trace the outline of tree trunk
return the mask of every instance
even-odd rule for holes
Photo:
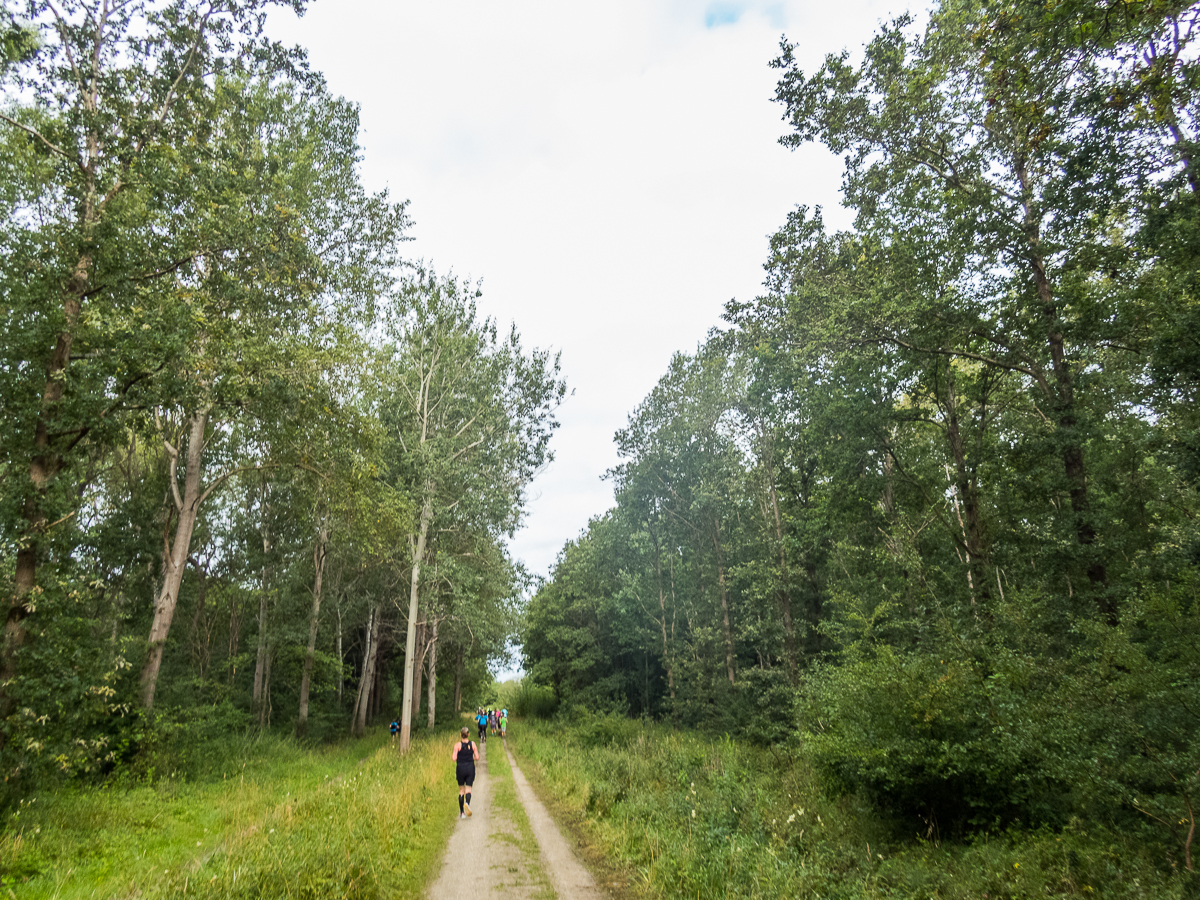
[[[234,593],[231,598],[228,652],[228,657],[230,661],[229,684],[232,688],[236,677],[237,671],[236,660],[240,646],[240,634],[242,622],[242,608],[237,598],[238,594]]]
[[[797,659],[795,633],[793,616],[790,574],[776,484],[774,441],[774,434],[763,425],[759,430],[766,471],[769,495],[774,524],[774,535],[778,553],[780,568],[779,604],[785,632],[785,651],[789,677],[794,685],[797,680]]]
[[[56,406],[63,398],[74,335],[88,286],[92,259],[91,254],[84,254],[78,261],[63,297],[64,322],[45,370],[45,385],[34,433],[33,454],[29,468],[29,479],[22,507],[23,526],[15,561],[14,589],[5,621],[3,659],[0,665],[0,719],[5,719],[12,713],[12,701],[6,686],[17,678],[19,651],[29,638],[24,622],[31,609],[28,599],[36,586],[42,539],[49,526],[46,513],[46,499],[51,483],[63,466],[62,456],[51,447],[49,425],[57,416]],[[81,231],[88,240],[98,219],[94,205],[94,174],[89,161],[87,172],[87,188],[80,218]],[[4,745],[4,732],[0,730],[0,746]]]
[[[208,574],[206,568],[200,565],[198,561],[192,560],[198,583],[196,607],[189,632],[189,639],[193,660],[197,665],[200,682],[204,682],[211,657],[211,629],[205,626],[205,614]]]
[[[976,594],[985,605],[990,599],[990,589],[984,568],[987,554],[983,533],[977,483],[967,464],[958,411],[958,399],[952,366],[947,365],[946,394],[947,420],[946,437],[954,464],[954,476],[952,483],[954,487],[956,509],[961,498],[960,525],[963,535],[963,545],[972,607],[976,602]],[[990,610],[984,609],[980,614],[985,618],[990,617]]]
[[[143,707],[151,710],[165,645],[177,603],[202,495],[200,482],[202,454],[209,413],[207,408],[192,417],[189,431],[183,495],[179,495],[177,482],[178,448],[168,448],[172,453],[170,469],[172,494],[178,517],[173,541],[169,543],[164,539],[162,584],[156,600],[149,638],[149,651],[141,677]]]
[[[336,652],[339,662],[337,696],[339,707],[343,701],[345,678],[345,664],[343,648],[343,625],[341,605],[339,600],[336,609],[337,630],[336,637]]]
[[[364,692],[368,690],[367,683],[368,661],[372,652],[372,636],[375,610],[373,606],[369,611],[369,616],[364,632],[364,640],[362,660],[356,695],[352,711],[351,722],[351,733],[356,734],[360,706],[362,705]]]
[[[1024,193],[1024,222],[1030,263],[1046,329],[1046,338],[1054,380],[1054,409],[1057,429],[1060,435],[1061,456],[1068,484],[1077,540],[1080,546],[1089,549],[1095,544],[1096,534],[1091,520],[1086,468],[1081,437],[1077,432],[1078,422],[1073,399],[1074,377],[1066,357],[1064,338],[1052,286],[1047,275],[1040,242],[1040,219],[1032,204],[1028,170],[1023,161],[1018,160],[1015,169]],[[1107,572],[1104,560],[1094,553],[1089,553],[1087,574],[1090,581],[1098,585],[1107,584]],[[1100,609],[1110,621],[1116,621],[1116,610],[1107,597],[1101,597]]]
[[[727,675],[731,685],[736,685],[736,677],[727,586],[726,575],[723,563],[723,555],[721,543],[719,518],[714,518],[713,540],[716,552],[719,591],[721,608],[723,617],[723,630],[726,654]]]
[[[454,691],[454,712],[456,716],[461,713],[462,699],[462,685],[464,670],[464,648],[459,644],[456,654]]]
[[[410,721],[415,721],[419,714],[420,701],[424,674],[424,665],[426,645],[426,624],[423,622],[418,624],[416,640],[414,675],[414,686],[412,694],[411,708],[410,712],[411,716]]]
[[[260,533],[263,551],[263,559],[260,575],[260,598],[256,663],[252,696],[252,704],[257,714],[260,727],[265,725],[264,680],[269,657],[268,638],[269,598],[269,569],[268,558],[272,545],[269,524],[270,505],[268,499],[267,483],[265,473],[262,477]]]
[[[382,615],[382,601],[371,609],[368,626],[367,651],[364,657],[362,675],[360,679],[353,729],[354,737],[361,737],[365,732],[370,696],[374,680],[380,622]]]
[[[259,726],[264,729],[270,727],[271,715],[271,678],[274,648],[268,646],[263,676],[263,690]]]
[[[315,651],[322,591],[322,586],[328,539],[328,526],[323,522],[319,530],[314,550],[314,579],[312,607],[310,613],[309,637],[301,681],[297,727],[297,734],[303,738],[306,730],[309,707],[309,697],[312,673],[315,661]]]
[[[430,635],[428,645],[428,656],[427,717],[427,727],[432,730],[435,725],[436,704],[437,660],[439,620],[435,617],[430,622]]]
[[[400,731],[399,752],[406,753],[409,749],[411,737],[413,685],[414,672],[413,668],[416,645],[416,630],[418,611],[420,569],[424,554],[433,512],[433,484],[427,483],[425,487],[425,496],[420,515],[419,531],[414,541],[410,535],[412,550],[412,567],[406,640],[402,703],[402,718]]]
[[[674,679],[673,656],[671,652],[666,624],[665,593],[662,575],[661,556],[661,550],[656,534],[654,543],[655,553],[655,565],[660,613],[660,624],[663,649],[663,661],[666,672],[670,699],[674,701],[676,697]]]
[[[372,724],[377,720],[382,704],[382,687],[383,681],[382,674],[385,657],[381,641],[377,646],[375,662],[373,668],[373,675],[371,692],[369,696],[369,706],[368,725]]]

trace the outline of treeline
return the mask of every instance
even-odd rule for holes
[[[69,2],[2,10],[4,107],[0,115],[0,334],[0,580],[7,601],[0,679],[0,763],[8,801],[53,777],[117,772],[178,732],[187,743],[255,724],[319,737],[361,731],[376,716],[403,716],[403,747],[424,703],[426,722],[457,710],[464,691],[490,678],[485,664],[504,655],[526,576],[504,547],[521,517],[529,480],[550,458],[548,443],[564,388],[556,356],[534,350],[476,311],[476,286],[403,261],[399,251],[410,227],[405,204],[366,190],[359,179],[358,109],[331,93],[300,52],[269,41],[262,30],[270,2]]]
[[[617,505],[563,549],[552,577],[534,596],[523,635],[527,669],[565,705],[648,716],[802,750],[837,787],[939,828],[1111,820],[1176,843],[1173,860],[1189,869],[1200,775],[1200,503],[1200,305],[1196,296],[1200,251],[1200,75],[1195,54],[1200,12],[1188,4],[942,0],[923,30],[906,17],[882,27],[860,58],[835,53],[813,74],[802,73],[789,43],[774,62],[791,147],[817,139],[845,158],[844,197],[857,216],[853,231],[830,233],[817,212],[799,207],[771,239],[764,295],[728,305],[723,323],[694,354],[680,354],[616,438],[622,462],[611,473]]]

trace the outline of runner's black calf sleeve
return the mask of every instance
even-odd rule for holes
[[[464,796],[459,794],[458,801],[460,811],[460,815],[463,811],[464,807]]]

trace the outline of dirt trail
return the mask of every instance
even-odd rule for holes
[[[604,898],[608,896],[579,862],[500,739],[496,737],[482,745],[473,792],[473,817],[460,820],[449,841],[440,874],[427,896],[432,900],[459,900],[463,897],[548,900],[556,896],[562,900]],[[506,754],[513,776],[491,776],[486,758],[489,746]],[[515,801],[524,809],[535,844],[525,838],[511,806]]]

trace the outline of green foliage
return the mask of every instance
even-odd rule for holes
[[[508,739],[526,774],[568,812],[590,839],[602,847],[617,870],[629,875],[639,896],[834,897],[858,900],[931,896],[957,900],[984,897],[1045,897],[1186,898],[1194,889],[1194,878],[1172,860],[1173,848],[1149,832],[1120,832],[1100,823],[1074,820],[1060,831],[1041,829],[1001,831],[966,843],[946,843],[936,821],[923,822],[917,832],[906,823],[882,816],[864,797],[828,795],[802,744],[782,753],[641,722],[593,719],[575,725],[532,723]]]
[[[558,701],[552,689],[536,684],[527,678],[522,680],[518,688],[505,701],[511,715],[523,718],[549,719],[558,708]]]
[[[807,73],[787,40],[774,64],[791,147],[818,140],[846,160],[845,199],[857,214],[853,231],[829,233],[818,210],[797,207],[770,241],[763,296],[727,305],[724,325],[692,354],[678,354],[617,436],[616,506],[569,544],[529,607],[524,634],[527,670],[563,702],[657,718],[777,750],[801,742],[806,761],[833,793],[928,834],[1046,848],[1078,839],[1080,823],[1120,845],[1147,838],[1156,850],[1114,878],[1131,886],[1142,864],[1191,871],[1200,734],[1196,649],[1198,513],[1195,335],[1198,175],[1198,8],[943,0],[923,23],[908,15],[883,24],[860,56],[836,51]],[[964,879],[983,892],[1059,891],[1052,878],[1033,888],[1015,871],[1009,880]],[[1091,880],[1110,863],[1089,844]],[[912,889],[939,895],[936,878]],[[1084,890],[1064,871],[1062,891]]]
[[[775,747],[788,745],[796,739],[802,719],[797,704],[797,694],[782,668],[750,668],[743,671],[738,687],[737,732],[747,740],[758,746]]]
[[[454,718],[452,684],[471,689],[506,652],[526,576],[502,544],[522,518],[528,481],[549,459],[555,407],[565,392],[553,354],[523,348],[518,334],[474,317],[475,288],[400,265],[408,223],[406,205],[367,191],[360,180],[359,109],[331,92],[300,50],[274,45],[264,31],[271,0],[226,4],[194,0],[107,5],[85,0],[0,8],[0,296],[0,479],[0,591],[9,601],[0,666],[0,807],[53,784],[141,778],[168,770],[198,777],[231,746],[273,726],[321,742],[343,734],[351,709],[390,716],[398,704],[395,655],[377,661],[389,678],[374,679],[370,639],[388,634],[399,611],[382,604],[413,571],[407,536],[421,507],[420,480],[438,454],[421,454],[396,432],[393,399],[413,384],[412,355],[392,358],[398,334],[421,332],[421,291],[436,293],[470,319],[454,336],[470,374],[453,428],[475,419],[477,428],[458,445],[459,476],[445,480],[441,497],[455,513],[438,518],[426,606],[442,626],[437,664],[439,719]]]

